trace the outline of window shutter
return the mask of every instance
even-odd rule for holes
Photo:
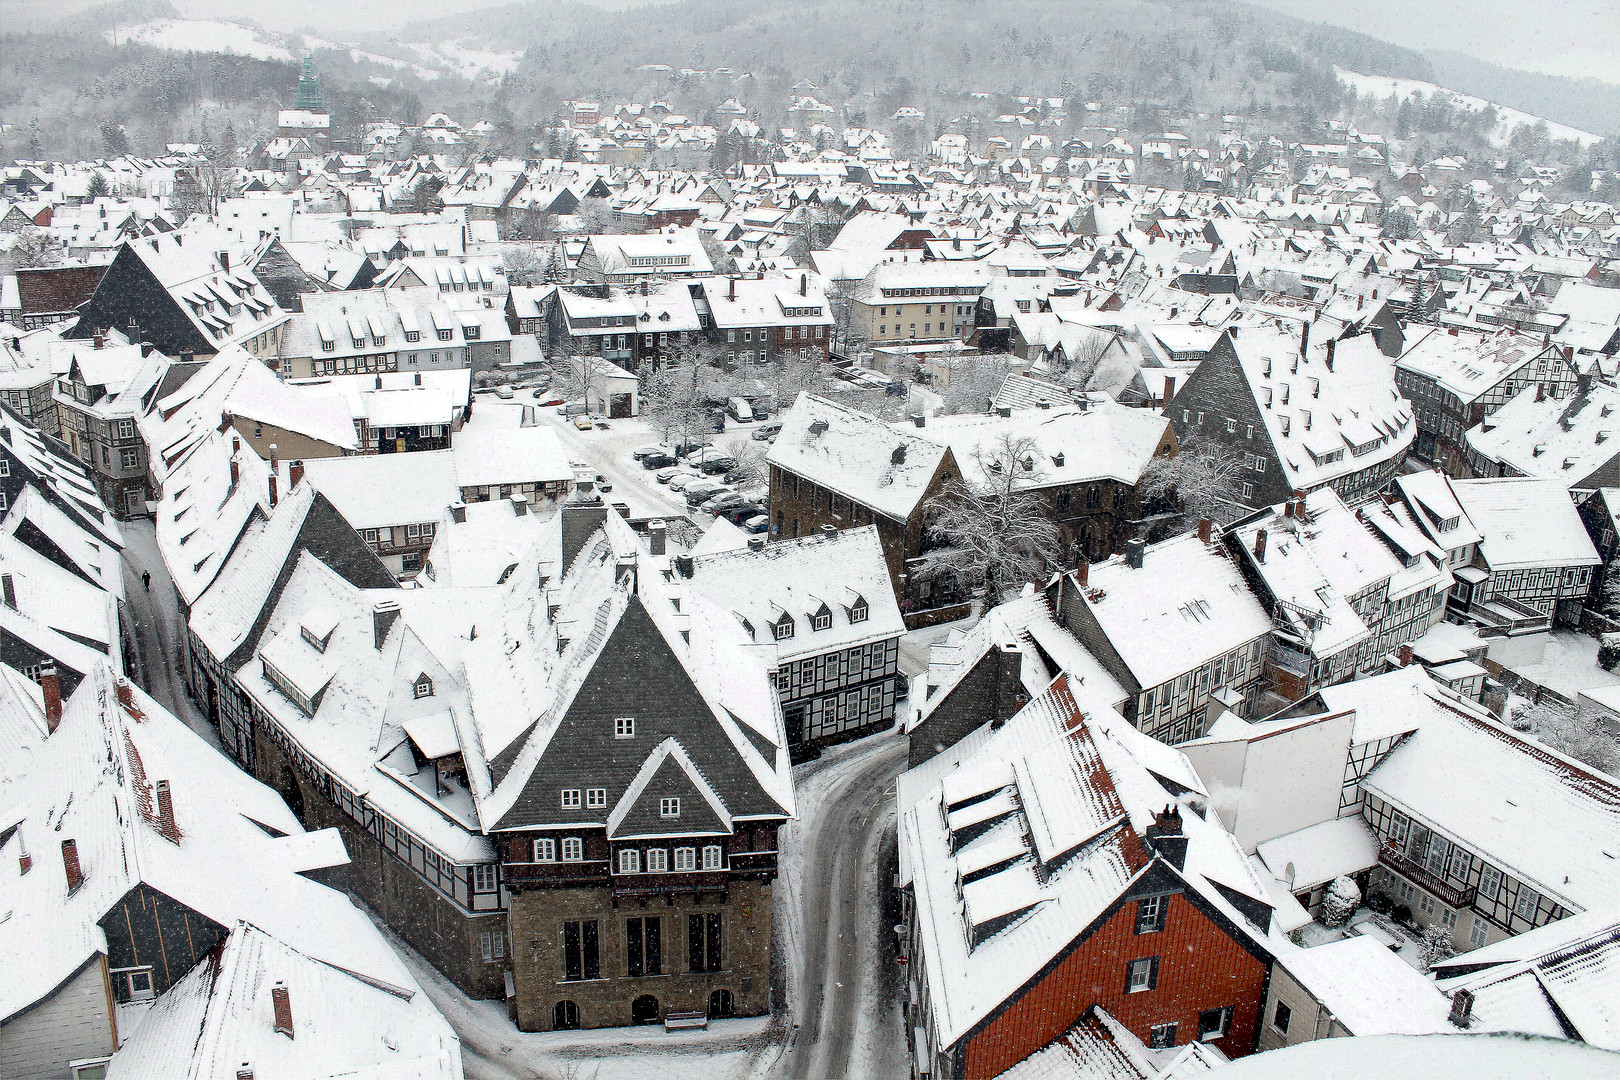
[[[1156,989],[1158,979],[1160,960],[1158,957],[1153,957],[1150,962],[1150,968],[1148,984],[1149,990]]]

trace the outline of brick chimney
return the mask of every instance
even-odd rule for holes
[[[1198,535],[1200,542],[1207,546],[1209,545],[1211,538],[1213,524],[1212,519],[1205,517],[1199,520],[1198,527]]]
[[[269,459],[271,471],[274,473],[278,467],[278,448],[276,443],[269,444]]]
[[[802,296],[807,296],[807,275],[801,273],[799,293]]]
[[[465,503],[459,502],[450,504],[449,509],[453,522],[458,524],[466,522],[466,516],[467,508]]]
[[[268,477],[268,500],[270,508],[273,509],[278,505],[278,483],[277,476],[272,472]]]
[[[303,478],[305,470],[302,460],[289,461],[289,491],[296,488]]]
[[[736,292],[735,288],[736,280],[736,276],[729,277],[729,286],[728,299],[732,301],[736,301]]]
[[[1264,563],[1267,540],[1267,532],[1264,528],[1256,531],[1254,546],[1254,555],[1257,562]]]
[[[1330,338],[1326,343],[1326,365],[1330,373],[1334,370],[1334,366],[1336,349],[1336,340]]]
[[[528,512],[528,501],[527,496],[520,492],[516,492],[509,497],[510,502],[515,516],[519,517],[526,516]]]
[[[383,600],[376,603],[373,610],[374,630],[374,646],[378,651],[382,650],[390,629],[401,612],[399,603],[394,600]]]
[[[1145,838],[1149,847],[1160,857],[1180,871],[1184,868],[1188,842],[1182,828],[1182,819],[1177,806],[1169,805],[1155,816],[1155,822],[1147,828]]]
[[[1403,668],[1408,666],[1413,662],[1414,656],[1413,648],[1410,643],[1405,643],[1400,646],[1398,655],[1399,661],[1399,666]]]
[[[684,578],[691,578],[694,572],[695,566],[693,557],[689,555],[677,555],[674,560],[675,564],[675,568],[678,576]]]
[[[178,843],[181,837],[181,833],[176,823],[172,801],[170,782],[165,779],[155,781],[154,788],[158,819],[157,826],[161,834],[172,842]]]
[[[1300,353],[1301,359],[1305,357],[1308,348],[1310,329],[1310,323],[1307,321],[1302,323],[1300,342]]]
[[[649,553],[653,555],[662,555],[666,554],[667,534],[667,526],[663,520],[654,520],[649,522],[648,529]]]
[[[1134,569],[1142,569],[1145,561],[1145,541],[1139,538],[1133,538],[1125,543],[1125,553],[1128,565]]]
[[[231,481],[232,488],[239,482],[240,476],[240,468],[238,460],[234,457],[229,462]]]
[[[61,842],[61,848],[68,889],[70,894],[82,884],[84,877],[80,864],[76,841],[72,839],[66,839]]]
[[[236,1074],[236,1080],[255,1080],[254,1070],[251,1062],[243,1062],[237,1067]]]
[[[14,576],[9,573],[0,574],[0,594],[6,607],[16,610],[17,606],[14,580]]]
[[[47,661],[41,669],[40,682],[43,694],[45,716],[49,733],[54,733],[60,724],[63,713],[63,704],[59,677],[53,662]]]
[[[1075,569],[1074,578],[1076,583],[1079,587],[1083,588],[1088,585],[1089,573],[1089,562],[1082,556]]]
[[[1172,376],[1166,376],[1164,380],[1164,387],[1163,404],[1167,412],[1175,393],[1177,380]]]
[[[271,994],[274,1012],[275,1032],[286,1036],[290,1039],[295,1038],[289,994],[284,982],[278,980],[271,989]]]

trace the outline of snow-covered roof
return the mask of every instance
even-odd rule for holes
[[[897,637],[906,631],[875,524],[771,543],[757,550],[746,547],[696,557],[688,588],[735,614],[748,640],[773,646],[777,664]],[[779,636],[775,628],[790,618],[794,629],[789,637]],[[825,607],[829,622],[825,629],[816,628],[814,619]],[[853,622],[852,616],[864,610],[864,619]]]
[[[1436,685],[1416,732],[1396,746],[1360,783],[1363,790],[1399,807],[1403,812],[1573,912],[1610,904],[1620,881],[1620,783],[1539,745],[1527,742],[1482,709]]]
[[[1123,735],[1134,730],[1107,706],[1074,693],[1067,678],[1062,677],[964,756],[944,755],[956,768],[925,765],[937,779],[917,801],[901,808],[901,866],[916,895],[917,938],[924,953],[917,968],[928,983],[925,999],[933,1013],[931,1028],[941,1046],[951,1046],[1036,975],[1057,953],[1079,937],[1153,861],[1141,838],[1161,807],[1176,800],[1135,753],[1146,744]],[[1230,834],[1183,806],[1181,816],[1188,842],[1185,881],[1212,903],[1225,904],[1212,882],[1266,904],[1264,891]]]
[[[1216,546],[1206,547],[1195,534],[1188,534],[1146,547],[1143,569],[1133,569],[1123,554],[1089,567],[1087,586],[1077,586],[1072,572],[1064,578],[1063,590],[1076,590],[1137,684],[1134,689],[1149,689],[1201,666],[1212,659],[1267,635],[1273,623],[1234,565]]]
[[[770,464],[806,478],[894,520],[904,522],[911,517],[936,475],[951,468],[949,447],[926,437],[924,431],[898,431],[881,419],[805,392],[781,418],[782,429],[766,457]]]
[[[1465,435],[1469,448],[1485,460],[1507,466],[1503,475],[1524,475],[1557,480],[1567,488],[1587,490],[1620,482],[1620,467],[1615,460],[1620,454],[1620,443],[1614,438],[1620,426],[1616,410],[1620,405],[1620,390],[1608,383],[1596,382],[1574,398],[1549,398],[1533,386],[1527,386]]]
[[[411,452],[311,459],[305,460],[305,481],[327,497],[351,526],[358,530],[437,521],[450,504],[461,500],[456,454],[451,450]]]
[[[1564,483],[1560,480],[1515,477],[1460,480],[1451,482],[1451,488],[1469,518],[1483,534],[1480,551],[1493,573],[1524,568],[1549,567],[1597,566],[1601,561]]]
[[[1417,1035],[1456,1032],[1456,1028],[1448,1022],[1451,1000],[1413,967],[1372,936],[1358,935],[1308,948],[1292,949],[1278,953],[1278,961],[1333,1017],[1354,1035]]]
[[[1170,421],[1155,411],[1122,407],[1103,394],[1086,395],[1085,406],[1017,409],[1008,417],[997,415],[956,415],[931,418],[924,434],[949,446],[967,481],[975,485],[994,486],[998,478],[988,466],[1003,463],[1005,440],[1018,447],[1030,441],[1038,458],[1030,458],[1035,468],[1026,470],[1022,461],[1014,464],[1015,475],[1029,474],[1020,487],[1054,487],[1103,479],[1134,486],[1157,450],[1164,445]],[[907,428],[896,424],[896,429],[905,434]]]
[[[1398,367],[1432,379],[1467,405],[1505,380],[1512,377],[1542,352],[1542,342],[1532,335],[1505,330],[1488,333],[1433,328],[1427,330],[1406,348],[1396,362]]]
[[[1378,842],[1364,821],[1357,817],[1346,817],[1318,823],[1258,844],[1256,852],[1269,871],[1296,893],[1312,889],[1343,875],[1360,873],[1378,862]]]
[[[1307,1075],[1315,1080],[1365,1080],[1369,1077],[1420,1077],[1424,1080],[1474,1080],[1485,1075],[1497,1080],[1545,1080],[1553,1075],[1563,1080],[1606,1080],[1613,1075],[1615,1063],[1611,1053],[1565,1040],[1512,1035],[1451,1033],[1423,1035],[1384,1035],[1314,1040],[1242,1058],[1223,1068],[1221,1080],[1296,1080]]]

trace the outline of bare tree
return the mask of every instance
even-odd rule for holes
[[[986,413],[1012,368],[1008,354],[964,354],[958,345],[946,350],[944,358],[951,366],[948,385],[941,391],[945,414]]]
[[[1138,482],[1138,491],[1144,508],[1159,507],[1161,513],[1180,514],[1184,528],[1187,521],[1206,517],[1222,522],[1234,521],[1246,507],[1238,501],[1243,465],[1242,458],[1228,448],[1201,437],[1187,439],[1175,455],[1154,457],[1144,469]]]
[[[0,256],[0,263],[10,264],[7,269],[57,266],[64,262],[67,251],[65,243],[43,228],[28,226],[19,230],[12,246],[6,256]]]
[[[766,462],[767,444],[746,436],[732,437],[725,445],[724,454],[735,461],[727,475],[740,485],[764,483],[768,474]]]
[[[606,377],[616,366],[595,353],[580,352],[553,364],[554,374],[552,389],[569,399],[578,398],[584,401],[588,414],[593,400],[604,401],[605,395],[604,390]]]
[[[954,479],[924,506],[929,521],[928,537],[936,546],[922,554],[915,573],[920,579],[950,581],[964,588],[983,589],[989,604],[998,603],[1027,582],[1042,582],[1063,563],[1060,531],[1033,487],[1046,475],[1041,465],[1044,457],[1033,439],[1004,434],[999,441],[976,452],[975,459],[985,480],[978,485]]]
[[[1536,740],[1554,751],[1576,759],[1595,769],[1612,774],[1620,774],[1620,744],[1606,726],[1594,717],[1581,715],[1561,703],[1545,700],[1516,709],[1510,722],[1516,729],[1533,734]]]
[[[504,244],[501,253],[501,263],[507,274],[508,283],[512,285],[532,285],[543,278],[550,258],[549,245],[525,241]]]
[[[229,194],[234,174],[235,148],[207,146],[197,155],[187,169],[177,172],[172,207],[182,220],[194,214],[209,216],[217,214],[220,200]]]

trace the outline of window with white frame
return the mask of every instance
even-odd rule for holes
[[[1500,870],[1488,864],[1482,867],[1477,893],[1480,898],[1486,900],[1495,900],[1500,890],[1502,876]]]
[[[1155,988],[1159,957],[1146,957],[1128,962],[1127,971],[1126,994],[1149,991]]]
[[[562,862],[583,862],[582,839],[578,837],[565,837],[562,841]]]
[[[483,961],[487,963],[503,960],[505,956],[505,935],[503,931],[480,932],[480,953]]]
[[[556,840],[549,838],[542,838],[533,840],[533,862],[556,862]]]
[[[1472,923],[1469,933],[1469,942],[1472,947],[1477,948],[1484,946],[1487,942],[1489,933],[1489,924],[1484,916],[1476,913],[1472,919]]]
[[[660,816],[663,818],[678,818],[680,815],[680,799],[677,797],[665,797],[660,799]]]
[[[646,851],[647,859],[647,873],[661,873],[667,871],[667,862],[668,854],[667,849],[659,848],[651,848]]]
[[[694,870],[696,863],[696,849],[692,847],[677,847],[674,853],[674,868],[676,872],[685,872]]]
[[[473,886],[475,892],[491,892],[496,890],[498,877],[496,864],[478,864],[473,867]]]
[[[587,788],[586,793],[586,808],[591,809],[601,809],[606,807],[606,788]]]
[[[431,679],[424,674],[416,680],[413,687],[414,697],[418,699],[425,698],[433,696],[433,684]]]
[[[707,845],[702,850],[702,869],[707,870],[719,870],[722,865],[722,848],[718,845]]]
[[[577,809],[581,807],[581,794],[580,789],[561,789],[560,796],[560,806],[564,809]]]
[[[1436,902],[1434,897],[1426,893],[1420,894],[1419,905],[1419,909],[1423,914],[1432,916],[1436,909]]]
[[[1523,883],[1519,883],[1513,910],[1516,915],[1528,919],[1534,920],[1540,899],[1539,893]]]
[[[620,739],[634,738],[635,734],[635,719],[631,717],[615,718],[614,725],[615,738]]]
[[[640,872],[640,850],[631,848],[619,850],[618,857],[618,872],[622,874],[635,874]]]

